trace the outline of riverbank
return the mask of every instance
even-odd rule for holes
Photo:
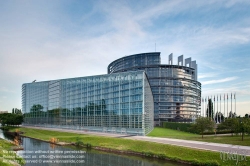
[[[16,155],[17,154],[13,151],[13,147],[17,147],[14,144],[9,141],[5,140],[1,138],[0,139],[0,158],[1,156],[0,165],[3,166],[13,166],[24,165],[25,161],[21,157]]]
[[[195,165],[235,165],[236,161],[232,160],[228,160],[224,161],[220,158],[220,153],[216,152],[207,151],[203,150],[193,149],[165,144],[156,143],[137,140],[133,140],[120,138],[114,138],[98,136],[83,134],[70,133],[55,131],[43,130],[39,129],[23,128],[19,128],[20,131],[24,132],[24,136],[35,138],[44,141],[49,141],[53,136],[61,141],[59,142],[63,142],[70,143],[75,142],[78,137],[84,144],[88,143],[92,145],[92,147],[102,150],[116,151],[122,153],[131,153],[131,152],[149,157],[154,157],[162,159],[165,159],[173,161],[184,162],[189,163]],[[247,161],[240,161],[237,165],[250,165],[250,157],[246,157]],[[16,129],[11,129],[14,131]]]

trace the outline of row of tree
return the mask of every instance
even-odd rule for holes
[[[13,108],[12,110],[12,114],[18,114],[22,115],[22,113],[21,109]]]
[[[6,126],[7,124],[7,126],[12,125],[18,125],[22,124],[24,120],[21,109],[13,108],[12,111],[12,113],[6,113],[0,114],[0,124],[1,122],[2,126]]]
[[[13,125],[18,125],[22,124],[23,120],[23,116],[18,114],[4,113],[5,114],[0,114],[0,121],[2,125],[3,126],[8,125],[6,126]]]
[[[197,118],[194,124],[192,124],[191,130],[195,131],[203,136],[206,131],[217,131],[215,130],[223,131],[227,131],[233,135],[234,134],[239,135],[237,134],[241,134],[242,138],[242,142],[245,134],[250,134],[250,118],[246,117],[238,118],[227,118],[221,123],[217,126],[217,130],[215,122],[208,117],[200,117],[198,118]]]
[[[246,117],[242,117],[244,118],[228,118],[220,124],[217,127],[218,130],[226,130],[231,132],[233,137],[233,134],[239,135],[237,134],[241,133],[242,139],[243,142],[244,136],[246,134],[250,134],[250,118]]]

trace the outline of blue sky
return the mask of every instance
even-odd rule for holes
[[[162,63],[166,63],[169,53],[174,53],[174,64],[177,64],[177,57],[183,54],[185,58],[192,57],[198,64],[198,79],[202,84],[202,96],[208,96],[234,92],[237,96],[237,113],[243,115],[250,112],[250,27],[250,0],[236,0],[185,1],[181,0],[165,1],[84,1],[32,1],[24,0],[22,1],[0,1],[0,110],[6,110],[11,111],[12,107],[21,108],[21,85],[36,80],[41,81],[53,79],[68,78],[102,74],[106,74],[108,64],[112,61],[123,56],[133,54],[145,52],[154,52],[156,42],[156,51],[161,52]]]

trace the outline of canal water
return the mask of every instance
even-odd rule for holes
[[[176,165],[185,166],[184,164],[162,160],[137,156],[133,156],[122,154],[117,154],[106,152],[99,151],[91,149],[82,148],[78,148],[74,146],[59,146],[45,142],[29,138],[22,137],[19,140],[20,144],[25,150],[18,151],[17,154],[23,157],[26,161],[25,166],[85,166],[172,166]],[[11,140],[15,139],[11,136],[7,135],[0,130],[0,138]]]

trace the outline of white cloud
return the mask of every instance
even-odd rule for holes
[[[218,73],[199,73],[198,78],[201,79],[207,78],[214,77],[218,75]]]
[[[244,81],[240,82],[231,84],[227,84],[227,85],[224,84],[220,87],[213,86],[208,88],[206,86],[202,88],[202,96],[211,96],[215,95],[232,94],[230,93],[236,94],[237,98],[241,100],[241,101],[249,99],[248,98],[249,95],[250,97],[250,90],[249,92],[250,86],[250,85],[249,81]]]
[[[3,92],[14,93],[14,91],[9,89],[5,87],[0,87],[0,92]],[[1,98],[7,98],[5,96]]]
[[[215,70],[219,73],[205,73],[206,71],[198,75],[199,79],[211,78],[222,72],[217,70],[222,70],[227,68],[219,62],[215,62],[216,58],[212,56],[214,49],[219,49],[236,45],[249,44],[250,40],[250,24],[249,19],[244,18],[225,24],[216,25],[212,24],[195,24],[187,22],[183,23],[178,21],[168,22],[168,19],[177,15],[188,15],[190,11],[207,11],[209,14],[209,10],[219,9],[226,6],[225,1],[219,2],[215,0],[207,2],[203,1],[192,1],[188,2],[181,0],[175,1],[169,1],[151,2],[147,5],[130,6],[123,2],[118,1],[102,2],[95,4],[92,11],[81,16],[79,22],[70,21],[70,13],[66,13],[61,7],[61,2],[52,4],[55,8],[42,3],[41,5],[28,5],[12,4],[15,7],[0,11],[0,20],[2,23],[0,29],[0,88],[0,92],[9,92],[19,91],[18,96],[20,99],[21,84],[36,79],[40,81],[45,80],[101,74],[105,74],[107,65],[112,61],[123,56],[136,53],[154,51],[154,45],[155,41],[157,45],[157,50],[162,52],[162,62],[166,63],[167,56],[172,52],[176,55],[183,55],[197,60],[198,65],[204,66]],[[235,80],[237,77],[226,76],[227,78],[216,80],[204,81],[201,85],[211,85]],[[100,23],[93,18],[99,11],[106,21]],[[164,18],[160,25],[154,23],[159,17]],[[235,1],[230,1],[228,7],[230,7],[239,3]],[[206,22],[213,21],[213,15],[210,15]],[[211,55],[211,59],[207,58],[204,53]],[[220,92],[224,89],[217,88],[213,88]],[[94,24],[88,22],[91,18]],[[247,93],[243,90],[238,93]],[[15,103],[21,103],[21,99]],[[233,90],[228,87],[227,90]]]
[[[203,86],[204,85],[213,84],[222,83],[234,80],[238,78],[239,77],[229,77],[227,78],[215,80],[205,81],[201,82]]]
[[[229,8],[237,4],[248,5],[250,4],[250,1],[248,0],[228,0],[225,5],[225,6]]]

